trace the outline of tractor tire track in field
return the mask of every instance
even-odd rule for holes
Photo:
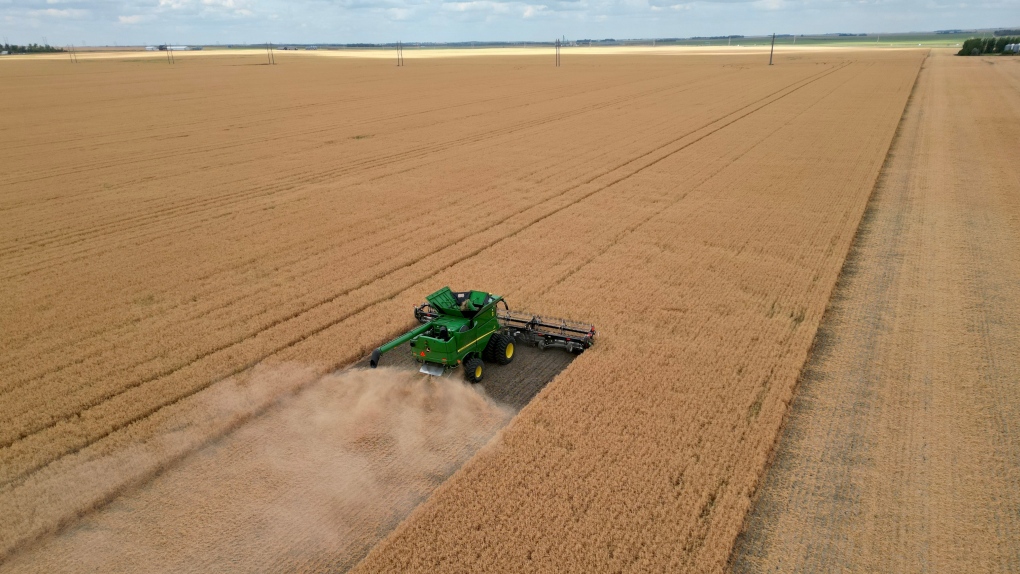
[[[174,159],[180,157],[176,152],[167,154],[146,156],[130,160],[112,160],[105,164],[92,165],[83,170],[79,167],[65,172],[49,172],[45,175],[35,178],[4,182],[10,185],[35,182],[56,177],[79,175],[84,171],[95,171],[139,163]],[[482,100],[477,100],[410,113],[395,114],[349,124],[341,124],[345,127],[356,127],[360,125],[369,125],[384,121],[398,120],[419,115],[428,115],[461,107],[492,103],[520,96],[514,95]],[[186,154],[200,156],[204,156],[213,151],[217,152],[246,146],[267,141],[263,138],[253,136],[226,145],[216,144],[190,149]],[[282,140],[301,135],[310,135],[334,132],[337,126],[326,128],[293,131],[279,135],[268,141]],[[576,96],[574,92],[557,97],[552,100]],[[543,93],[550,91],[560,91],[555,88],[525,94]],[[446,121],[457,121],[463,118],[458,117]],[[258,124],[246,118],[252,126]],[[239,129],[247,128],[251,126],[235,126]],[[138,141],[145,141],[149,138],[137,138]],[[526,106],[530,104],[522,104],[514,107]],[[115,141],[106,143],[124,143]],[[2,211],[11,208],[6,206]],[[598,86],[593,81],[592,86]],[[279,111],[273,110],[274,115]]]
[[[681,93],[697,89],[703,83],[720,79],[714,76],[681,87],[673,86],[660,87],[636,94],[626,94],[611,100],[548,116],[529,120],[497,130],[468,135],[441,143],[422,146],[378,157],[369,157],[353,162],[344,162],[343,166],[334,170],[307,172],[306,176],[295,179],[292,174],[281,182],[197,201],[189,201],[187,205],[149,211],[144,214],[90,228],[86,230],[48,238],[44,242],[37,239],[23,239],[25,244],[7,248],[0,248],[0,257],[22,250],[71,245],[95,236],[104,237],[110,230],[121,231],[144,227],[163,219],[191,213],[203,213],[211,206],[225,206],[267,195],[302,184],[319,183],[358,172],[385,167],[394,163],[433,156],[439,152],[495,138],[509,135],[553,122],[561,121],[625,103],[632,105],[635,100],[660,95],[664,92]],[[242,142],[233,147],[244,147],[252,142]],[[79,252],[80,257],[90,256],[90,252]],[[275,138],[282,140],[293,136],[286,135]],[[73,241],[60,242],[56,239],[73,239]],[[9,279],[23,274],[19,273],[4,278]],[[525,103],[515,107],[525,107],[533,104]],[[455,118],[448,121],[461,121],[465,118]],[[129,224],[122,227],[114,227],[122,224]],[[146,158],[137,161],[151,161]],[[39,271],[34,267],[30,272]],[[322,131],[330,132],[332,128]]]
[[[134,328],[136,322],[132,319],[129,319],[120,325],[126,328]],[[19,386],[26,379],[22,378],[18,380],[11,380],[9,388],[11,388]],[[200,316],[215,312],[219,307],[208,309],[200,313]],[[306,255],[305,259],[312,257],[317,253],[306,250],[301,251]],[[231,299],[219,306],[222,307],[233,302],[243,300],[243,298]],[[358,240],[362,240],[368,237],[374,235],[377,231],[371,231],[367,234],[363,234],[363,237]],[[52,373],[55,369],[59,369],[60,365],[59,364],[51,367],[48,372]],[[383,230],[387,226],[379,225],[377,226],[372,226],[379,231]],[[66,364],[70,365],[75,365],[80,363],[80,360],[76,360]],[[384,250],[385,245],[374,245],[374,247]],[[286,265],[282,264],[278,267],[281,271],[286,269]],[[196,277],[194,281],[201,281],[207,277]],[[321,250],[324,251],[331,249],[333,247],[322,247]],[[108,328],[106,331],[95,333],[93,335],[98,335],[110,330]],[[583,158],[577,161],[581,162],[588,161]],[[38,376],[32,376],[30,380],[35,380]],[[307,273],[315,269],[306,269],[305,272]],[[560,192],[553,192],[552,196],[556,195]],[[298,248],[300,246],[294,245],[292,249]],[[413,261],[415,257],[413,257],[407,261]],[[172,233],[168,233],[167,237],[172,236]],[[368,242],[369,245],[372,245],[372,242]],[[241,321],[238,322],[243,322],[243,316]],[[41,377],[45,375],[37,375]],[[325,262],[323,265],[327,265]]]
[[[558,86],[525,92],[520,92],[510,95],[478,100],[471,100],[466,102],[416,111],[385,115],[343,125],[348,126],[370,125],[380,122],[405,119],[413,117],[430,115],[440,112],[464,107],[491,104],[525,96],[530,96],[554,93],[555,97],[543,101],[547,102],[574,96],[580,91],[601,91],[619,88],[633,84],[654,81],[676,72],[653,78],[641,77],[634,79],[629,79],[623,83],[606,86],[604,79],[562,87]],[[260,112],[263,117],[252,117],[251,112],[226,118],[220,115],[217,119],[222,123],[243,119],[248,121],[248,125],[237,126],[242,128],[249,127],[265,120],[268,115],[275,115],[282,111],[315,108],[324,111],[354,102],[364,102],[371,103],[370,109],[379,108],[381,103],[370,97],[358,97],[331,101],[327,104],[309,104],[298,106],[275,108],[269,111]],[[190,123],[174,124],[174,129],[182,129],[186,127],[205,127],[203,120]],[[118,140],[104,143],[115,144],[148,141],[149,137]],[[396,98],[385,103],[382,107],[390,107],[402,104],[404,100]],[[171,139],[191,132],[189,130],[161,136],[165,139]],[[294,131],[295,135],[329,132],[328,130]],[[509,83],[503,85],[491,86],[490,89],[498,90],[517,84]],[[136,133],[137,129],[129,131],[113,132],[107,135]],[[527,103],[500,109],[505,110],[530,105]],[[33,145],[43,145],[52,150],[52,143],[48,142]],[[203,151],[214,151],[221,148],[210,146]],[[442,120],[438,123],[444,123],[458,119]],[[84,141],[91,141],[90,136],[81,138]],[[150,159],[167,159],[163,155],[159,157]],[[251,140],[246,143],[254,143],[262,140]],[[430,94],[420,94],[424,99]],[[73,138],[65,141],[78,141]],[[318,113],[310,116],[318,117]],[[233,126],[237,124],[227,124]]]
[[[590,183],[596,179],[614,171],[622,168],[629,164],[633,160],[629,160],[620,164],[613,166],[598,173],[588,179],[583,183]],[[552,192],[549,196],[550,199],[555,199],[560,195],[576,188],[576,184],[570,187],[557,191]],[[443,246],[444,248],[461,240],[467,237],[466,235]],[[654,149],[634,158],[634,160],[639,159],[649,153],[653,153],[657,150]],[[682,135],[671,142],[667,142],[666,146],[684,137],[693,131]],[[518,214],[531,207],[531,205],[515,213]],[[712,123],[710,122],[704,125],[709,125]]]
[[[336,245],[316,245],[316,238],[310,238],[298,244],[286,245],[281,250],[298,251],[304,255],[289,261],[280,263],[277,267],[278,273],[293,274],[292,268],[295,263],[316,259],[319,255],[337,249]],[[386,229],[384,216],[380,216],[378,223],[369,225],[369,230],[359,233],[359,241],[385,249],[388,244],[406,244],[408,239],[417,235],[417,230],[409,229],[394,237],[385,238],[382,244],[374,239],[375,235],[383,233]],[[196,310],[196,314],[185,317],[184,320],[192,320],[207,316],[219,309],[252,298],[255,294],[248,294],[226,300],[221,299],[217,307]],[[126,318],[123,322],[107,326],[103,329],[88,333],[89,337],[94,337],[119,330],[136,328],[136,320]],[[196,277],[191,280],[201,285],[219,275],[229,272],[233,268],[221,268]],[[317,266],[303,268],[302,273],[307,275],[321,270],[333,264],[321,261]],[[211,294],[222,290],[216,286],[195,292],[199,299],[204,299]],[[33,380],[39,376],[57,371],[65,365],[60,363],[50,365],[49,370],[30,376]],[[544,167],[519,177],[528,179],[544,170],[552,172],[557,170],[553,167]],[[183,302],[169,307],[163,307],[156,309],[161,315],[183,306]],[[20,360],[13,354],[9,354],[0,360],[1,365]],[[7,380],[8,385],[17,386],[28,379],[21,377]],[[66,346],[67,342],[57,341],[51,350],[62,349]],[[361,251],[358,246],[346,243],[345,248]],[[582,157],[576,160],[578,164],[591,160],[591,158]],[[494,185],[479,195],[486,195],[486,191],[498,189]],[[238,322],[244,322],[248,317],[241,315]],[[78,364],[81,360],[77,360],[66,364]],[[427,218],[429,213],[421,214]],[[610,154],[606,152],[598,157]],[[22,373],[27,376],[31,373]]]
[[[610,106],[621,102],[619,100],[614,102],[610,102],[602,106],[597,106],[590,109],[595,109]],[[545,123],[548,119],[541,119],[537,122],[534,122],[535,125],[540,125]],[[506,132],[510,133],[513,132],[522,127],[512,127]],[[94,255],[94,253],[90,253],[88,254],[83,254],[80,256],[84,257],[88,255]],[[680,93],[681,92],[685,91],[691,88],[680,89]],[[201,212],[203,211],[198,209],[194,209],[191,211]],[[650,94],[644,94],[640,97],[645,97]],[[584,111],[591,111],[589,110],[581,110]],[[206,207],[204,206],[198,206],[201,207]]]
[[[433,145],[396,153],[380,158],[369,158],[356,162],[346,162],[344,168],[325,172],[314,172],[315,176],[296,179],[288,178],[285,183],[253,188],[241,193],[233,193],[203,200],[190,202],[186,205],[170,207],[124,221],[120,221],[67,235],[63,238],[71,241],[27,242],[23,250],[71,245],[110,234],[111,230],[116,232],[148,227],[153,223],[172,217],[178,218],[182,215],[205,213],[212,207],[224,207],[262,197],[269,197],[284,189],[292,188],[297,185],[321,183],[337,177],[342,177],[353,173],[383,168],[389,165],[432,156],[437,153],[489,139],[508,135],[552,122],[559,121],[618,104],[631,99],[623,96],[620,100],[548,118],[541,118],[499,130],[469,136],[437,145]],[[32,261],[33,266],[2,278],[12,279],[51,268],[69,261],[84,259],[96,255],[97,248],[88,248],[71,254],[61,253],[42,266],[37,259]],[[176,233],[189,230],[184,229],[161,230],[160,233]],[[104,244],[101,249],[109,250],[115,249],[117,245]],[[200,225],[209,218],[196,223],[192,228]],[[137,237],[123,240],[136,241]],[[387,177],[394,174],[386,174],[379,177]],[[414,169],[421,166],[414,166],[407,169]]]
[[[308,338],[334,326],[381,302],[393,298],[427,278],[472,257],[500,242],[512,238],[528,228],[593,195],[609,188],[739,120],[821,78],[842,69],[846,65],[821,72],[805,80],[799,80],[755,102],[746,105],[720,119],[701,126],[668,143],[634,158],[563,192],[568,192],[598,179],[668,147],[697,132],[708,129],[707,133],[701,134],[693,141],[667,151],[629,173],[587,192],[567,203],[531,220],[515,230],[488,242],[464,255],[456,257],[430,275],[420,277],[364,305],[358,306],[334,320],[274,346],[265,354],[236,366],[225,374],[216,376],[198,387],[178,395],[173,400],[156,405],[108,427],[106,431],[79,441],[76,447],[66,450],[57,457],[72,454],[134,423],[144,419],[162,408],[172,405],[222,379],[245,371],[267,358],[287,349]],[[204,352],[192,361],[161,371],[155,375],[93,398],[84,410],[75,411],[54,418],[51,423],[24,429],[16,437],[7,439],[0,443],[0,453],[33,435],[68,424],[74,427],[74,421],[81,420],[90,406],[106,402],[146,384],[172,375],[202,360],[226,351],[263,332],[297,318],[313,309],[333,302],[373,283],[404,267],[398,264],[389,271],[372,277],[344,291],[273,321],[259,331]],[[50,463],[46,462],[16,471],[1,478],[0,484],[13,485]],[[441,252],[466,240],[468,236],[444,244],[436,252]],[[771,100],[777,93],[782,95]],[[726,121],[720,126],[712,125]],[[524,213],[525,209],[512,215]]]
[[[779,131],[792,123],[841,87],[854,78],[850,77],[830,90],[826,94],[799,111],[775,130],[764,135],[734,157],[730,161],[714,170],[691,186],[688,191],[675,197],[672,201],[666,202],[663,207],[653,212],[616,234],[606,246],[580,261],[580,263],[542,289],[539,293],[540,297],[559,286],[610,250],[616,247],[626,237],[646,224],[674,207],[685,199],[691,192],[695,191],[721,173],[731,165],[752,151]],[[703,137],[708,137],[717,132],[713,132]],[[720,131],[730,124],[715,131]]]
[[[390,121],[418,115],[429,114],[455,108],[474,105],[481,105],[512,98],[516,98],[553,91],[560,92],[560,88],[552,88],[548,90],[541,90],[486,100],[468,102],[451,106],[440,107],[411,114],[401,114],[357,122],[350,124],[343,124],[339,126],[351,130],[359,126],[374,125],[380,122]],[[225,147],[221,144],[211,144],[204,148],[189,148],[188,154],[204,156],[210,152],[243,147],[267,141],[264,137],[254,137],[230,144]],[[338,126],[332,126],[327,128],[304,130],[281,134],[274,137],[272,141],[289,139],[293,137],[325,133],[335,133]],[[643,83],[653,81],[649,79],[641,79],[631,82],[605,87],[600,83],[593,81],[590,85],[597,88],[595,92],[600,91],[620,89],[635,83]],[[479,112],[477,113],[447,119],[435,124],[416,126],[412,129],[422,129],[452,122],[460,122],[471,117],[487,114],[491,112]],[[132,160],[135,163],[150,162],[154,160],[165,160],[178,157],[179,151],[165,156],[150,157],[148,156]],[[562,99],[577,97],[577,89],[563,90],[566,94],[542,101],[543,105]],[[701,83],[719,78],[712,76],[699,79],[686,87],[680,88],[680,91],[687,91],[695,88]],[[503,112],[534,105],[533,100],[506,108],[501,108]],[[663,88],[659,88],[631,97],[644,97],[661,90],[677,89],[674,85]],[[113,166],[124,166],[124,161],[120,160],[109,165],[91,167],[90,169],[107,169]],[[627,100],[628,96],[623,96],[619,100],[611,102],[605,105],[619,104]],[[411,152],[424,150],[427,154],[431,147],[407,149]],[[406,152],[398,152],[390,157],[397,157]],[[387,159],[385,158],[367,158],[371,160]],[[574,112],[581,113],[587,110],[581,109]],[[321,174],[320,170],[308,173]],[[82,170],[77,170],[72,173],[80,174]],[[597,107],[607,107],[596,104]],[[52,174],[57,177],[62,174]],[[431,144],[435,146],[444,144]],[[456,139],[452,143],[457,144]]]
[[[256,125],[282,112],[298,110],[316,110],[316,116],[333,108],[357,102],[371,103],[370,108],[379,107],[370,96],[353,98],[341,99],[322,104],[307,104],[295,106],[286,106],[263,112],[261,117],[253,117],[250,112],[235,116],[225,117],[221,115],[218,119],[221,123],[245,120],[251,125]],[[457,108],[482,104],[490,104],[508,100],[523,94],[516,94],[432,108],[410,113],[393,114],[341,125],[346,126],[372,125],[376,122],[404,119],[418,115],[425,115]],[[172,128],[179,131],[158,136],[161,139],[172,139],[190,134],[196,128],[206,127],[203,119],[189,122],[173,124]],[[139,136],[117,140],[103,140],[106,145],[119,144],[141,143],[152,140],[152,136]],[[53,144],[48,141],[7,148],[13,150],[45,146],[48,149],[53,150]],[[92,136],[83,136],[79,138],[65,138],[59,143],[64,144],[78,141],[93,144]],[[568,91],[561,88],[548,88],[529,92],[522,95],[531,95]],[[290,135],[304,135],[329,132],[337,127],[333,127],[324,129],[294,132]],[[130,130],[105,132],[106,137],[139,133],[136,127]],[[61,152],[84,151],[92,146],[81,146],[77,148],[59,148]],[[601,82],[590,82],[588,85],[597,89],[609,89]],[[212,151],[221,149],[215,146],[208,146],[204,151]],[[388,103],[392,105],[399,104],[402,100],[396,99]],[[165,157],[151,157],[143,159],[165,159]],[[254,143],[258,140],[252,139],[246,143]],[[103,101],[94,101],[93,104],[101,104]],[[0,208],[0,212],[11,208]],[[574,94],[553,98],[568,97]]]

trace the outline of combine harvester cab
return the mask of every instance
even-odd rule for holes
[[[518,340],[534,344],[543,349],[556,347],[580,354],[593,344],[596,333],[592,325],[540,317],[536,315],[510,311],[506,301],[500,296],[481,291],[454,292],[447,286],[426,297],[426,302],[415,308],[414,315],[422,325],[373,350],[369,364],[373,368],[378,366],[381,355],[405,343],[409,343],[414,359],[421,364],[421,372],[438,377],[463,364],[466,379],[475,384],[483,379],[486,363],[506,365],[513,361],[515,345]],[[499,303],[504,308],[498,311]]]

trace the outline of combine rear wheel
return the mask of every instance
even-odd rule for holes
[[[483,361],[476,357],[465,360],[464,365],[465,377],[467,381],[473,384],[481,382],[483,377],[484,365]]]

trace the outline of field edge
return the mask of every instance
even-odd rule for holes
[[[885,154],[883,163],[869,193],[865,206],[847,251],[812,342],[793,388],[791,397],[768,453],[767,461],[751,495],[751,503],[742,520],[739,533],[731,547],[726,565],[726,571],[733,572],[739,549],[747,532],[748,518],[754,511],[759,501],[765,476],[769,473],[775,460],[779,443],[787,429],[794,403],[797,399],[799,389],[816,354],[826,346],[833,312],[832,302],[846,287],[846,279],[854,274],[860,252],[861,236],[868,231],[868,225],[874,218],[876,206],[876,193],[887,174],[891,156],[895,147],[901,136],[904,118],[907,111],[913,103],[919,79],[930,54],[929,49],[917,69],[910,91]]]

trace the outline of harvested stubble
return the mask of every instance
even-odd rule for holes
[[[499,291],[519,306],[592,320],[603,334],[599,348],[581,357],[512,424],[497,449],[469,464],[367,561],[366,568],[437,567],[466,571],[498,564],[523,569],[690,567],[709,569],[723,565],[773,441],[787,401],[922,57],[918,52],[804,54],[771,69],[748,56],[659,58],[591,57],[556,71],[538,59],[428,60],[399,71],[370,62],[295,58],[276,68],[232,66],[225,60],[203,57],[172,69],[114,61],[59,68],[57,62],[13,62],[1,69],[23,114],[3,126],[12,139],[1,174],[0,208],[9,224],[0,231],[4,325],[0,363],[0,506],[10,518],[0,526],[0,557],[150,475],[178,456],[150,446],[169,429],[197,429],[195,437],[211,436],[241,421],[228,417],[203,420],[202,397],[254,363],[296,360],[329,367],[353,361],[380,340],[406,326],[408,307],[431,289],[444,283]],[[112,480],[83,480],[130,446],[144,454]]]
[[[1020,171],[1016,151],[1020,145],[1020,66],[1001,59],[954,58],[949,51],[933,54],[925,63],[886,164],[800,384],[773,463],[734,554],[735,572],[817,572],[838,569],[857,572],[1020,572],[1020,442],[1016,422],[1020,416],[1020,240]]]

